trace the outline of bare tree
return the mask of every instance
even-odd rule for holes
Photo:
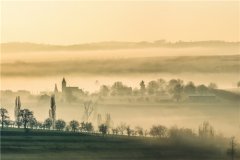
[[[129,136],[134,135],[134,130],[131,129],[130,126],[127,126],[126,129],[128,137]]]
[[[125,129],[126,131],[127,127],[126,123],[121,123],[117,128],[117,129],[123,136]]]
[[[101,114],[98,114],[97,117],[97,124],[99,127],[102,123],[103,125],[102,118]]]
[[[231,158],[231,160],[235,160],[234,159],[236,152],[236,144],[235,139],[233,136],[231,139],[230,145],[230,149],[229,147],[227,154],[228,152],[228,154]]]
[[[142,127],[138,126],[134,128],[136,129],[135,130],[137,134],[137,135],[142,136],[144,135],[144,131]]]
[[[203,125],[202,123],[199,127],[199,136],[202,137],[209,138],[214,136],[214,128],[213,127],[209,122],[205,121],[204,120]]]
[[[111,129],[113,125],[113,122],[111,118],[111,116],[108,112],[106,115],[105,125],[106,125],[109,131],[110,127]]]
[[[167,129],[165,126],[159,125],[157,126],[152,126],[152,128],[150,130],[149,134],[154,137],[157,137],[162,138],[166,137]]]
[[[88,122],[90,117],[95,109],[95,107],[97,103],[97,102],[98,101],[94,102],[91,100],[87,101],[86,100],[83,104],[84,108],[84,117],[86,121],[87,122]]]

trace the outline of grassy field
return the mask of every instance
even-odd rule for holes
[[[35,160],[77,160],[81,159],[86,160],[111,160],[116,159],[120,160],[124,159],[128,160],[154,160],[158,159],[173,160],[223,160],[228,159],[225,149],[219,141],[219,143],[199,140],[192,142],[184,140],[182,141],[175,141],[167,139],[163,139],[138,137],[116,136],[108,135],[104,137],[101,135],[92,135],[79,133],[39,131],[32,131],[27,134],[20,130],[5,129],[1,131],[1,160],[29,160],[27,159]]]

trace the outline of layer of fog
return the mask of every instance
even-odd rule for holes
[[[67,86],[76,86],[92,93],[99,89],[102,84],[111,85],[117,81],[121,81],[125,84],[134,88],[136,87],[139,88],[139,84],[141,80],[144,80],[146,83],[152,80],[156,80],[160,78],[167,80],[173,79],[173,78],[177,79],[179,78],[183,80],[187,83],[188,81],[192,81],[196,84],[204,84],[208,85],[211,81],[217,84],[219,88],[226,89],[236,88],[239,79],[239,75],[235,73],[208,73],[203,74],[185,73],[181,73],[177,74],[139,74],[117,75],[110,75],[106,76],[102,75],[90,75],[92,76],[86,75],[79,76],[69,75],[56,76],[46,77],[1,77],[1,90],[11,90],[15,91],[20,90],[27,90],[34,94],[38,94],[42,91],[50,92],[54,90],[54,85],[57,84],[59,90],[61,91],[61,81],[64,76],[67,81]]]
[[[170,127],[176,125],[180,127],[188,128],[192,128],[196,132],[198,132],[198,126],[204,121],[208,121],[214,126],[216,133],[221,133],[227,136],[235,136],[240,139],[239,135],[240,131],[240,108],[239,104],[235,103],[226,103],[222,102],[218,103],[125,103],[119,104],[99,102],[96,106],[95,110],[90,119],[90,121],[94,123],[96,128],[97,117],[95,116],[100,113],[104,117],[106,113],[110,113],[115,127],[122,122],[128,123],[131,127],[140,126],[148,129],[154,124],[161,124]],[[57,99],[57,119],[63,119],[68,122],[72,120],[77,120],[80,122],[84,121],[84,112],[82,103],[74,104],[64,103]],[[50,102],[39,103],[38,101],[30,99],[22,98],[22,108],[27,108],[33,111],[35,116],[39,121],[43,121],[48,117],[48,113],[50,106]],[[11,119],[14,119],[14,99],[11,101],[2,101],[3,106],[8,109]]]
[[[238,47],[230,48],[220,48],[206,48],[196,47],[194,48],[158,48],[136,49],[130,49],[112,50],[108,50],[100,51],[102,50],[92,51],[56,51],[34,52],[28,52],[6,53],[2,53],[1,56],[1,63],[14,62],[18,61],[27,62],[34,62],[45,61],[49,62],[67,60],[72,60],[95,59],[111,59],[126,58],[143,57],[147,57],[170,56],[200,56],[207,55],[205,56],[220,55],[235,55],[239,54],[239,49]]]

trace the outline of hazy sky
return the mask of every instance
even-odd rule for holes
[[[187,41],[206,40],[215,40],[238,41],[240,37],[239,32],[239,16],[240,12],[239,5],[239,1],[171,1],[133,2],[125,1],[119,2],[103,1],[99,2],[95,1],[84,2],[74,1],[40,1],[36,2],[26,1],[3,1],[1,4],[1,38],[2,42],[18,41],[42,43],[61,44],[84,43],[88,42],[109,41],[113,40],[118,41],[152,41],[160,39],[165,39],[171,41],[183,40]]]

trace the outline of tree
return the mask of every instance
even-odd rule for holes
[[[168,90],[168,92],[172,95],[173,99],[174,99],[178,102],[182,97],[183,90],[184,84],[183,86],[183,81],[179,79],[175,80],[177,79],[173,79],[171,80],[170,80],[167,86]]]
[[[125,130],[127,129],[127,125],[125,123],[121,123],[117,128],[118,131],[123,135]]]
[[[71,120],[73,121],[70,121],[69,125],[70,125],[72,131],[75,132],[78,130],[79,126],[79,122],[75,120]]]
[[[161,94],[165,93],[166,89],[166,81],[165,80],[160,78],[160,79],[157,80],[157,81],[159,88],[158,86],[159,90],[159,91]]]
[[[207,94],[208,92],[208,88],[204,85],[203,84],[198,86],[197,87],[197,92],[200,94]]]
[[[145,82],[142,80],[140,83],[140,91],[142,95],[144,95],[146,91]]]
[[[52,118],[47,118],[44,122],[44,127],[48,129],[50,129],[53,124],[53,122]]]
[[[131,136],[132,135],[134,131],[129,127],[131,126],[127,126],[126,129],[128,137],[129,136]]]
[[[37,118],[32,117],[29,122],[29,125],[32,130],[35,126],[36,129],[38,125],[38,123],[36,119]]]
[[[212,81],[208,86],[209,89],[217,89],[218,88],[216,83],[212,83]]]
[[[135,129],[136,133],[140,136],[143,136],[144,135],[144,131],[142,127],[139,126],[135,127]]]
[[[52,119],[52,128],[55,129],[56,114],[56,108],[55,95],[52,95],[50,100],[50,104],[49,117],[50,118]]]
[[[157,82],[158,81],[150,81],[147,86],[147,90],[149,95],[151,95],[156,94],[157,90],[158,90],[159,86]]]
[[[97,124],[99,127],[102,123],[103,125],[102,115],[101,114],[97,114]]]
[[[44,124],[41,122],[37,122],[37,125],[39,129],[43,129],[44,128]]]
[[[214,136],[214,129],[212,125],[207,121],[204,121],[199,127],[199,136],[202,137],[206,138],[210,138]]]
[[[108,96],[108,95],[110,91],[109,87],[105,85],[102,85],[100,88],[100,95],[104,96]]]
[[[172,79],[168,82],[167,87],[168,91],[171,95],[172,94],[174,93],[174,89],[177,84],[183,85],[183,81],[180,79]]]
[[[158,137],[161,138],[165,137],[167,132],[167,128],[165,126],[159,125],[157,126],[152,126],[152,128],[150,130],[149,134],[154,137]]]
[[[184,86],[184,92],[187,94],[195,94],[196,92],[196,87],[193,82],[189,81],[191,82],[188,82],[188,84]]]
[[[103,124],[102,123],[99,127],[99,133],[100,131],[103,135],[107,134],[108,129],[107,125]]]
[[[111,93],[114,97],[116,95],[120,96],[127,95],[131,95],[132,93],[132,88],[130,87],[128,87],[122,84],[124,83],[120,82],[116,82],[112,85],[111,89]]]
[[[116,135],[118,135],[119,131],[118,128],[112,128],[112,133]]]
[[[81,125],[80,129],[83,131],[90,132],[92,132],[94,129],[92,123],[88,122],[84,123],[86,122],[82,122]]]
[[[4,124],[7,128],[13,124],[11,120],[7,119],[4,121]]]
[[[177,102],[179,102],[182,97],[183,89],[183,85],[179,83],[177,84],[176,84],[173,90],[173,98],[176,99]]]
[[[231,160],[235,160],[234,159],[236,152],[236,145],[235,138],[233,137],[231,138],[230,147],[227,152],[228,155],[231,156]]]
[[[20,118],[16,121],[15,122],[15,126],[16,124],[19,129],[23,124]]]
[[[1,116],[1,124],[2,126],[0,127],[4,128],[4,125],[6,121],[9,117],[7,116],[8,112],[5,108],[0,108]]]
[[[173,127],[169,129],[168,133],[170,138],[174,139],[179,138],[186,138],[195,137],[196,135],[191,129],[183,128],[182,128]]]
[[[28,109],[23,109],[19,111],[21,112],[20,113],[21,119],[23,123],[24,129],[26,130],[29,123],[33,117],[33,112]]]
[[[108,129],[112,128],[113,124],[113,122],[111,118],[111,116],[108,112],[106,115],[105,124],[106,125]]]
[[[21,103],[20,96],[17,96],[15,100],[15,107],[14,114],[16,123],[15,123],[18,127],[19,129],[22,124],[19,113],[20,113],[21,107]]]
[[[63,120],[60,119],[56,121],[55,124],[55,128],[58,130],[63,130],[66,126],[66,122]]]
[[[88,122],[91,115],[95,109],[95,106],[97,102],[94,103],[92,100],[88,100],[90,101],[86,101],[83,103],[84,107],[84,117],[86,120]]]

